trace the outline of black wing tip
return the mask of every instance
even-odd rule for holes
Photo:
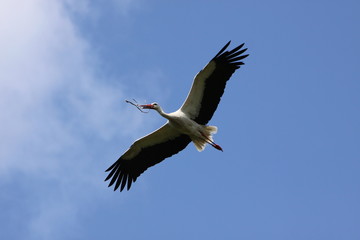
[[[129,176],[124,176],[126,177],[121,176],[121,180],[119,180],[120,177],[118,178],[114,187],[113,191],[117,191],[119,189],[120,193],[121,192],[125,189],[128,191],[130,190],[132,183],[132,182],[136,182]],[[110,187],[115,183],[113,182],[114,183],[109,183],[108,187]]]
[[[243,43],[241,44],[229,51],[225,51],[226,49],[229,45],[231,41],[229,41],[219,52],[213,59],[214,60],[218,62],[222,62],[226,64],[228,64],[236,68],[236,69],[240,67],[240,65],[244,65],[244,63],[238,60],[246,59],[245,58],[249,56],[249,54],[242,55],[240,55],[244,53],[249,49],[247,48],[242,49],[245,44],[246,43]]]
[[[221,55],[226,49],[229,45],[230,45],[231,41],[232,40],[228,41],[222,49],[215,55],[214,59]]]
[[[132,184],[132,182],[135,182],[136,178],[133,178],[131,173],[126,171],[122,165],[123,161],[122,162],[120,158],[118,161],[117,161],[108,168],[105,172],[107,172],[111,171],[105,179],[105,183],[106,181],[110,180],[108,187],[110,187],[115,184],[113,191],[114,190],[115,191],[119,189],[121,193],[125,188],[127,185],[127,190],[129,190]]]

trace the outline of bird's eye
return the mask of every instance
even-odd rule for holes
[[[159,105],[157,103],[153,103],[154,107],[155,106]]]

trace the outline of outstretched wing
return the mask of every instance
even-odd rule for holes
[[[237,69],[244,64],[241,60],[247,57],[249,55],[242,55],[248,48],[242,49],[245,44],[242,44],[230,51],[224,51],[230,45],[230,40],[217,54],[195,77],[190,91],[185,101],[180,109],[184,113],[199,124],[206,124],[212,117],[217,108],[224,91],[227,82],[235,71]]]
[[[146,136],[134,142],[128,150],[112,165],[105,171],[110,172],[105,180],[106,181],[110,179],[109,187],[115,183],[114,191],[120,187],[121,192],[127,184],[127,190],[130,189],[132,182],[136,181],[137,177],[141,175],[145,170],[184,149],[192,140],[186,135],[180,133],[167,123],[162,127]]]

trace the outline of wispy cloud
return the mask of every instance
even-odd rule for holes
[[[24,162],[5,160],[12,157],[16,149],[25,145],[25,150],[31,151],[42,146],[48,146],[40,152],[56,151],[59,145],[73,141],[83,130],[109,137],[111,125],[119,115],[116,116],[115,106],[118,104],[117,99],[121,95],[121,91],[102,84],[96,77],[89,60],[93,57],[86,42],[79,37],[73,24],[66,15],[60,3],[48,1],[35,0],[25,2],[18,7],[14,1],[10,1],[1,8],[5,15],[6,21],[1,21],[1,29],[2,34],[0,63],[3,69],[0,73],[1,85],[1,105],[2,113],[1,117],[3,140],[1,153],[9,155],[2,156],[1,169],[3,170],[10,166],[18,165],[28,171],[33,164],[37,169],[36,162],[27,163],[27,159],[23,159]],[[16,146],[15,149],[9,150],[12,146]]]
[[[103,83],[101,75],[96,72],[96,58],[90,50],[91,46],[81,37],[66,10],[69,6],[83,12],[88,12],[88,1],[52,1],[42,0],[20,1],[6,0],[1,3],[0,14],[0,112],[0,130],[2,137],[0,141],[0,177],[3,183],[0,188],[7,184],[26,184],[28,188],[33,188],[38,191],[24,193],[29,199],[29,204],[25,211],[27,216],[25,219],[28,239],[54,239],[64,226],[70,226],[76,219],[77,212],[83,205],[87,198],[97,198],[96,189],[103,188],[101,162],[93,160],[97,157],[92,149],[100,141],[109,141],[119,136],[129,136],[142,122],[138,112],[120,109],[123,93],[119,85],[115,87]],[[22,187],[14,186],[14,191],[21,191]],[[123,6],[130,4],[126,0]],[[20,175],[22,182],[18,181]]]

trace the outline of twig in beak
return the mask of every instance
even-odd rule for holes
[[[128,100],[125,100],[126,103],[130,103],[130,104],[135,106],[137,109],[143,113],[149,113],[144,111],[143,111],[139,104],[137,104],[137,102],[134,98],[133,100],[135,103],[132,102]]]

